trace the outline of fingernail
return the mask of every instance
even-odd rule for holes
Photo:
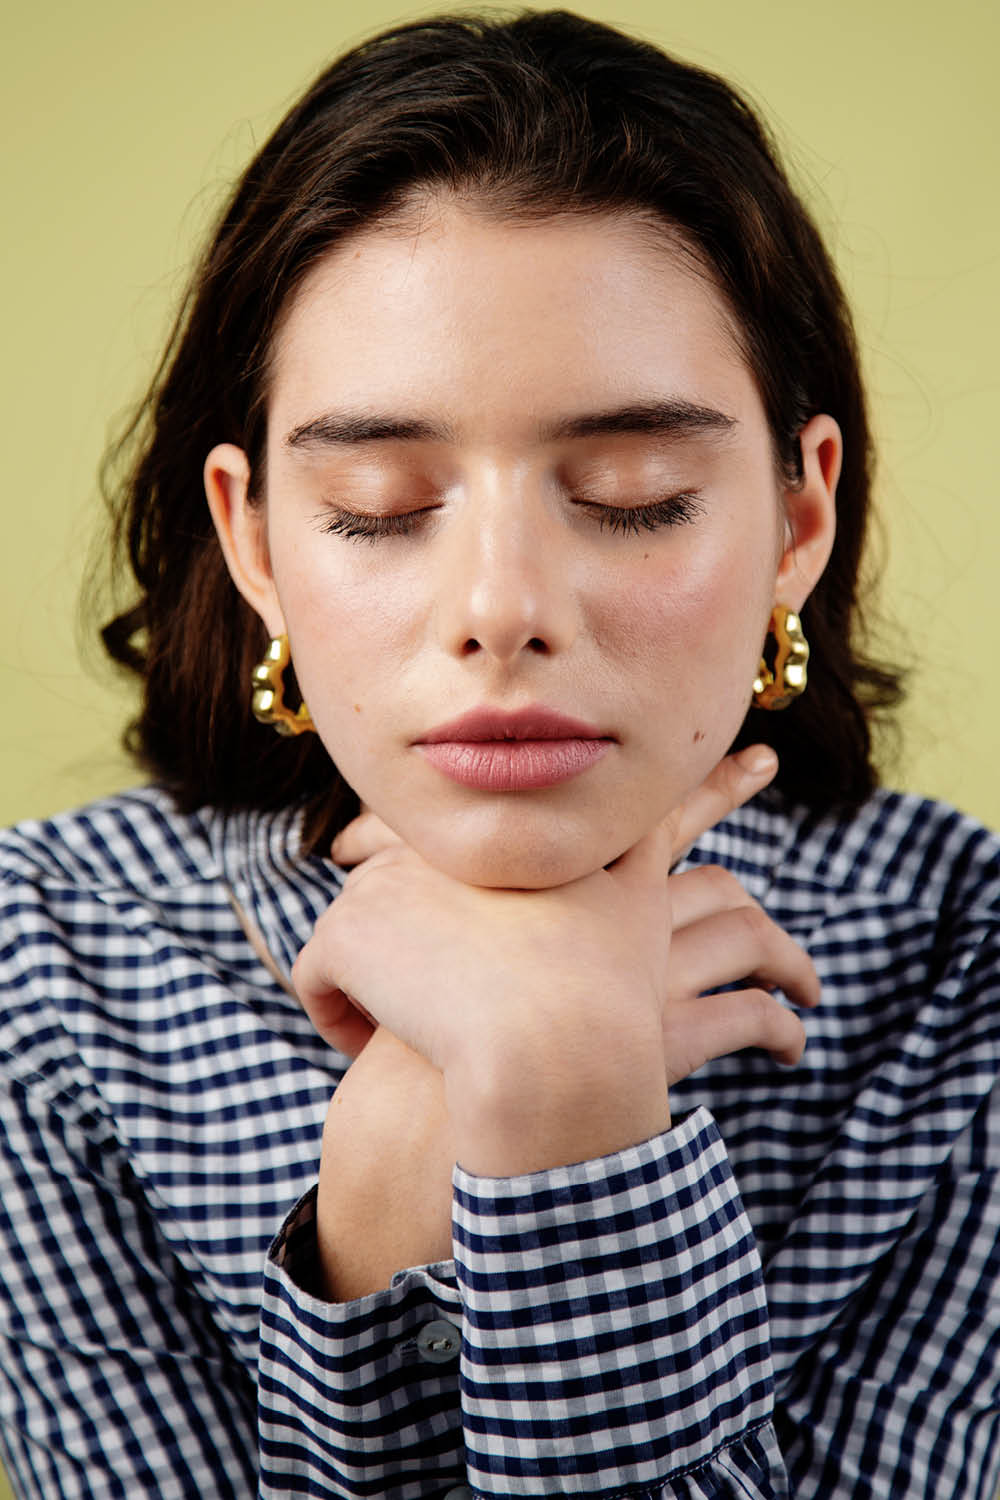
[[[772,772],[777,768],[778,760],[776,753],[771,747],[761,744],[750,746],[739,752],[737,759],[742,770],[751,777],[763,776],[766,772]]]

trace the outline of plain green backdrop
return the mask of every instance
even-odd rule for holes
[[[310,75],[346,43],[390,22],[427,12],[375,1],[361,8],[309,0],[172,0],[169,5],[120,0],[8,2],[0,20],[4,54],[2,200],[4,546],[0,550],[0,822],[75,804],[136,779],[115,747],[130,699],[89,646],[87,670],[79,662],[75,596],[100,515],[94,474],[110,425],[142,388],[183,281],[185,265],[231,178]],[[888,645],[914,663],[904,754],[891,779],[1000,823],[1000,702],[996,681],[1000,646],[1000,519],[994,474],[1000,392],[997,364],[1000,257],[1000,156],[995,69],[1000,43],[1000,8],[977,0],[844,0],[821,6],[789,0],[627,0],[578,8],[629,28],[738,81],[762,104],[831,242],[856,308],[882,457],[877,491],[886,532]]]
[[[168,6],[113,0],[60,4],[43,1],[6,19],[2,258],[5,535],[0,562],[0,691],[4,707],[0,768],[0,822],[51,811],[116,788],[131,774],[115,747],[129,700],[89,644],[89,673],[78,662],[75,601],[99,513],[94,472],[111,422],[142,389],[191,253],[229,180],[307,78],[346,42],[391,21],[422,12],[376,1],[361,11],[338,3],[176,0]],[[904,759],[891,778],[1000,823],[1000,697],[996,688],[1000,632],[1000,518],[994,483],[1000,254],[1000,150],[994,69],[1000,41],[1000,9],[975,0],[942,5],[924,0],[839,0],[837,6],[739,0],[627,0],[584,8],[736,78],[763,105],[831,241],[856,306],[883,457],[878,492],[888,540],[887,602],[897,626],[887,643],[915,662]]]

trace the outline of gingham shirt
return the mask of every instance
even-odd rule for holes
[[[298,859],[293,815],[178,815],[163,792],[145,789],[2,837],[2,1138],[0,1404],[5,1459],[23,1496],[223,1497],[444,1496],[760,1497],[991,1500],[997,1487],[1000,1365],[1000,1097],[1000,844],[975,824],[921,800],[880,794],[851,821],[818,820],[765,795],[705,837],[689,859],[722,862],[812,954],[824,985],[802,1065],[789,1070],[756,1051],[724,1057],[672,1089],[674,1129],[610,1157],[508,1180],[454,1173],[454,1262],[400,1270],[387,1290],[338,1306],[314,1296],[314,1190],[322,1121],[345,1060],[328,1050],[248,941],[233,901],[257,927],[279,969],[286,971],[339,886],[339,871],[319,858]]]

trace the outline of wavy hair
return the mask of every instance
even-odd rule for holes
[[[109,656],[142,679],[144,698],[125,741],[138,762],[171,789],[182,808],[304,806],[308,847],[319,848],[352,816],[357,803],[315,735],[282,740],[250,717],[248,683],[264,643],[263,628],[230,580],[203,498],[202,465],[211,446],[226,440],[246,450],[255,494],[262,493],[270,352],[278,320],[304,278],[334,245],[393,214],[417,188],[472,194],[497,213],[524,217],[639,210],[658,219],[696,255],[726,299],[764,404],[779,469],[789,484],[801,475],[798,432],[816,412],[834,416],[845,438],[836,539],[830,562],[802,613],[812,650],[809,691],[783,714],[751,713],[738,741],[767,740],[780,753],[779,787],[817,810],[860,803],[875,785],[871,722],[900,698],[900,673],[864,654],[859,574],[870,510],[871,442],[852,322],[832,264],[811,218],[790,185],[764,127],[745,99],[722,79],[597,22],[560,10],[505,17],[446,16],[397,27],[360,45],[329,66],[288,113],[239,180],[197,266],[151,388],[105,463],[102,482],[113,515],[115,564],[128,578],[130,602],[101,631]]]

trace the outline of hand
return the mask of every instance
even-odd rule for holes
[[[404,846],[387,847],[351,874],[341,895],[322,918],[292,971],[296,989],[320,1034],[339,1047],[346,1026],[356,1038],[359,1017],[347,995],[358,996],[368,1013],[444,1074],[450,1116],[460,1140],[460,1160],[473,1171],[518,1171],[592,1155],[656,1134],[669,1123],[660,1037],[670,935],[666,835],[657,829],[607,871],[543,891],[490,890],[459,884]],[[545,1147],[520,1162],[526,1142]],[[525,1136],[525,1107],[530,1102],[531,1127]],[[506,1142],[516,1147],[510,1156],[500,1149]]]
[[[475,1170],[517,1171],[614,1149],[669,1124],[664,1089],[712,1057],[750,1045],[766,1047],[785,1062],[797,1059],[805,1038],[797,1018],[762,988],[702,997],[703,989],[754,976],[764,985],[778,984],[799,1003],[814,1004],[818,992],[810,961],[725,872],[701,869],[665,881],[664,872],[680,846],[771,778],[775,757],[763,749],[727,759],[679,813],[607,870],[551,892],[496,892],[464,887],[431,869],[397,842],[387,843],[351,879],[296,965],[295,981],[316,1026],[335,1046],[358,1049],[373,1026],[346,997],[350,992],[406,1043],[444,1071],[474,1154],[461,1156]],[[666,961],[672,924],[675,950]]]
[[[387,1285],[394,1271],[450,1255],[451,1169],[459,1151],[445,1103],[444,1081],[439,1070],[352,1006],[343,1017],[337,1045],[359,1055],[333,1097],[324,1134],[318,1205],[317,1237],[328,1297],[336,1300],[360,1296]],[[753,936],[754,905],[736,881],[719,871],[700,869],[672,878],[668,884],[674,928],[668,999],[664,1015],[664,1053],[677,1060],[669,1083],[721,1050],[715,1030],[724,996],[701,1000],[704,1044],[692,1050],[686,1012],[698,990],[726,980],[720,969],[725,943],[711,921],[727,914],[744,925],[744,940],[752,950],[765,935]],[[670,864],[700,834],[767,784],[776,771],[776,756],[764,747],[755,747],[723,761],[670,822]],[[356,864],[401,842],[367,810],[336,839],[333,855],[343,865]],[[790,1058],[801,1040],[794,1032],[787,1038]]]
[[[773,997],[772,989],[781,989],[794,1004],[811,1008],[819,1002],[819,984],[812,961],[798,943],[773,922],[730,872],[718,866],[704,866],[673,875],[668,880],[673,923],[673,937],[664,1017],[664,1057],[669,1085],[689,1076],[709,1060],[749,1046],[765,1047],[777,1061],[792,1065],[800,1060],[807,1039],[800,1019]],[[737,979],[756,981],[753,987],[705,994]]]

